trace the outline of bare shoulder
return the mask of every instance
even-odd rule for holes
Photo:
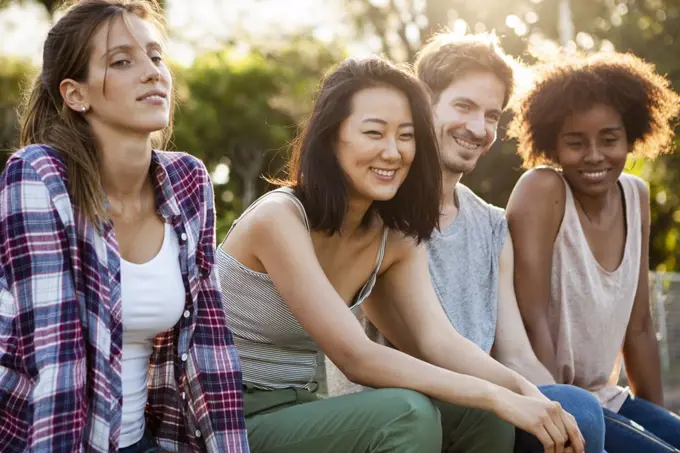
[[[256,205],[251,207],[237,220],[237,224],[229,236],[230,242],[244,240],[270,240],[277,237],[281,237],[301,231],[307,232],[303,216],[296,204],[290,195],[275,192],[270,194],[258,201]]]
[[[506,215],[510,223],[517,216],[529,216],[534,219],[547,218],[557,218],[561,221],[564,211],[566,196],[566,188],[562,177],[556,170],[546,167],[531,169],[523,174],[513,190],[507,208]]]
[[[381,273],[382,273],[394,265],[410,259],[422,249],[424,249],[424,243],[419,244],[415,238],[406,235],[400,231],[396,230],[389,230],[388,235],[385,255],[381,269]]]
[[[538,167],[530,170],[524,173],[518,181],[513,191],[518,193],[525,200],[530,200],[539,202],[543,201],[547,198],[552,199],[564,199],[566,190],[562,176],[554,169],[547,167]]]

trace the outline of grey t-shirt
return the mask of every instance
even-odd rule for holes
[[[441,231],[437,231],[427,243],[429,268],[436,292],[447,316],[457,331],[489,353],[494,342],[498,308],[499,282],[499,259],[508,230],[503,210],[487,203],[462,184],[457,184],[455,191],[459,208],[458,215],[451,224]]]

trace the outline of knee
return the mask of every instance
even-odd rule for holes
[[[391,404],[397,406],[393,408],[395,412],[402,414],[413,423],[424,428],[433,427],[440,429],[440,415],[438,410],[429,397],[415,391],[403,389],[388,389],[384,391]]]
[[[385,408],[390,415],[391,420],[388,424],[398,433],[404,445],[418,446],[418,449],[413,451],[426,452],[439,452],[441,448],[442,436],[441,420],[439,411],[430,398],[415,391],[403,389],[382,389],[384,399],[388,402]],[[395,451],[401,451],[398,447]]]
[[[553,397],[549,393],[547,396],[561,404],[564,409],[574,417],[583,436],[586,442],[586,451],[602,451],[604,445],[605,429],[604,417],[602,408],[598,399],[589,392],[578,387],[572,386],[560,386],[559,392],[559,397]]]

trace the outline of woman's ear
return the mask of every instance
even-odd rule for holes
[[[60,84],[59,88],[62,98],[67,106],[74,111],[82,113],[86,113],[90,108],[87,99],[87,91],[84,85],[71,79],[64,79]]]

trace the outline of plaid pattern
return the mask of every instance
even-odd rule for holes
[[[4,452],[117,452],[121,420],[122,393],[121,374],[122,334],[120,288],[120,257],[111,222],[102,225],[102,234],[72,206],[66,187],[66,166],[56,151],[46,146],[30,146],[13,154],[0,178],[0,449]],[[150,362],[149,393],[146,414],[147,424],[160,446],[169,451],[249,452],[243,412],[241,372],[236,349],[222,309],[214,261],[214,196],[208,174],[202,162],[184,153],[153,152],[152,163],[159,214],[174,227],[180,246],[180,264],[186,291],[186,313],[174,328],[156,337]]]

